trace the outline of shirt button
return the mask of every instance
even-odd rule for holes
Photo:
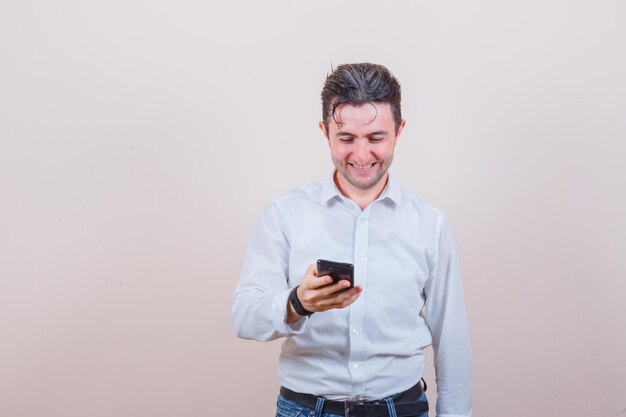
[[[356,336],[357,335],[359,334],[359,330],[358,329],[354,329],[353,332]]]
[[[363,253],[359,253],[358,256],[359,259],[363,259],[365,258],[365,254]]]
[[[359,364],[355,362],[352,364],[353,368],[358,368]]]

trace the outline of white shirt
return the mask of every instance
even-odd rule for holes
[[[331,178],[296,189],[271,201],[264,210],[251,238],[232,303],[232,323],[237,335],[243,338],[264,341],[285,337],[280,357],[280,383],[289,389],[337,400],[375,400],[408,389],[420,380],[425,368],[424,348],[432,344],[435,355],[435,367],[438,390],[437,417],[471,416],[471,351],[456,247],[447,219],[441,211],[402,189],[391,178],[379,198],[362,211],[355,202],[342,195]],[[308,266],[315,263],[318,258],[354,264],[355,285],[363,286],[363,293],[350,307],[317,313],[289,325],[286,321],[288,296],[291,289],[300,283]]]

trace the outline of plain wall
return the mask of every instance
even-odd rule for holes
[[[222,2],[190,1],[23,1],[0,4],[0,417],[217,416],[273,415],[278,386],[277,359],[280,344],[237,340],[230,327],[230,305],[247,241],[263,205],[280,193],[327,176],[333,166],[319,128],[321,86],[332,65],[363,61],[386,64],[402,82],[405,127],[391,173],[404,187],[443,209],[450,216],[458,241],[473,344],[475,383],[474,416],[607,417],[626,415],[626,263],[623,256],[626,248],[626,3],[619,1],[306,1],[302,0]],[[434,400],[433,366],[426,372]]]

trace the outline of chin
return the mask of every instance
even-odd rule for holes
[[[383,177],[385,173],[384,172],[372,178],[366,179],[362,179],[354,178],[350,177],[346,178],[353,186],[361,190],[367,190],[374,187],[379,184]]]

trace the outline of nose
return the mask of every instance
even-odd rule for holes
[[[356,163],[360,165],[364,165],[368,164],[370,151],[369,150],[369,144],[367,140],[360,140],[356,142],[356,146],[353,152],[353,156]]]

